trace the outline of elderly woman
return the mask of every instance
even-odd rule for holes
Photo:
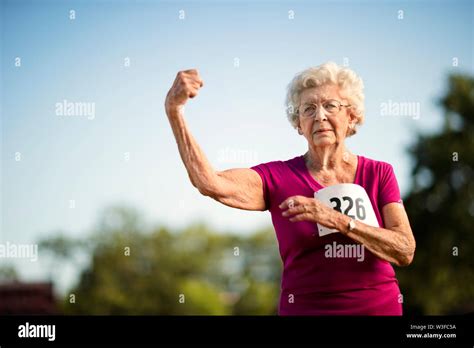
[[[183,107],[187,100],[196,96],[203,83],[197,71],[191,70],[179,72],[166,98],[165,107],[183,161],[193,185],[203,194],[231,207],[248,210],[270,210],[284,267],[278,311],[279,315],[402,315],[402,297],[392,264],[405,267],[413,261],[415,242],[407,215],[401,200],[398,184],[391,164],[351,153],[345,145],[345,139],[355,134],[364,117],[363,82],[353,71],[330,62],[298,73],[288,86],[287,101],[287,116],[293,127],[308,141],[308,151],[304,154],[285,161],[273,161],[252,167],[215,171],[188,129],[183,116]],[[370,213],[373,218],[369,224]]]

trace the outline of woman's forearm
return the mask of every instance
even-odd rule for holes
[[[176,108],[167,108],[166,111],[174,136],[176,140],[181,158],[185,166],[192,184],[203,194],[207,194],[211,189],[212,183],[215,182],[217,176],[204,153],[190,132],[184,118],[184,112],[182,107]]]
[[[331,210],[330,217],[324,225],[330,228],[334,228],[354,240],[364,245],[367,249],[380,258],[400,266],[405,266],[411,263],[413,258],[415,245],[413,240],[405,233],[396,230],[370,226],[360,221],[355,221],[355,228],[350,232],[348,226],[350,219],[349,217],[332,209]]]

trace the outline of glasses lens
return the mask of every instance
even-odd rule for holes
[[[317,109],[315,105],[305,105],[303,108],[303,116],[306,117],[311,117],[315,114],[316,110]]]
[[[329,100],[324,103],[323,106],[326,111],[331,114],[336,113],[339,111],[340,105],[337,101],[333,100]]]

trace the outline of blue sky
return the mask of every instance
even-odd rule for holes
[[[347,142],[353,153],[392,163],[403,194],[409,193],[411,163],[406,150],[418,131],[431,132],[441,127],[442,113],[435,101],[444,93],[449,72],[473,72],[473,3],[468,1],[240,1],[9,1],[1,0],[1,13],[2,199],[0,240],[21,243],[33,243],[59,230],[77,238],[91,231],[104,207],[125,202],[141,211],[147,223],[181,227],[199,219],[220,230],[247,232],[271,224],[269,213],[242,211],[226,207],[200,195],[192,186],[182,163],[163,108],[165,96],[179,70],[198,68],[205,84],[198,96],[186,106],[186,118],[192,132],[216,169],[247,167],[263,162],[288,159],[306,152],[307,144],[291,127],[283,111],[286,85],[297,72],[330,60],[342,65],[345,60],[365,81],[366,121],[357,135]],[[55,115],[55,104],[63,101],[95,103],[95,118]],[[381,115],[381,104],[389,101],[420,103],[420,118]],[[41,263],[34,265],[17,261],[23,274],[32,279],[42,277]],[[249,154],[238,162],[221,154]],[[21,58],[21,67],[15,66],[16,57]],[[70,19],[70,10],[75,10],[75,20]],[[17,152],[21,152],[21,161],[14,160]],[[128,56],[131,66],[123,66]],[[453,67],[454,56],[459,64]]]

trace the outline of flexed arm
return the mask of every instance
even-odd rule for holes
[[[189,99],[197,96],[199,89],[204,85],[197,70],[193,69],[178,72],[175,80],[167,95],[165,103],[165,109],[178,146],[179,152],[191,182],[203,195],[208,196],[226,205],[236,208],[248,210],[265,210],[262,181],[260,177],[254,170],[246,168],[239,168],[218,172],[213,169],[207,158],[189,130],[184,118],[184,106]]]

